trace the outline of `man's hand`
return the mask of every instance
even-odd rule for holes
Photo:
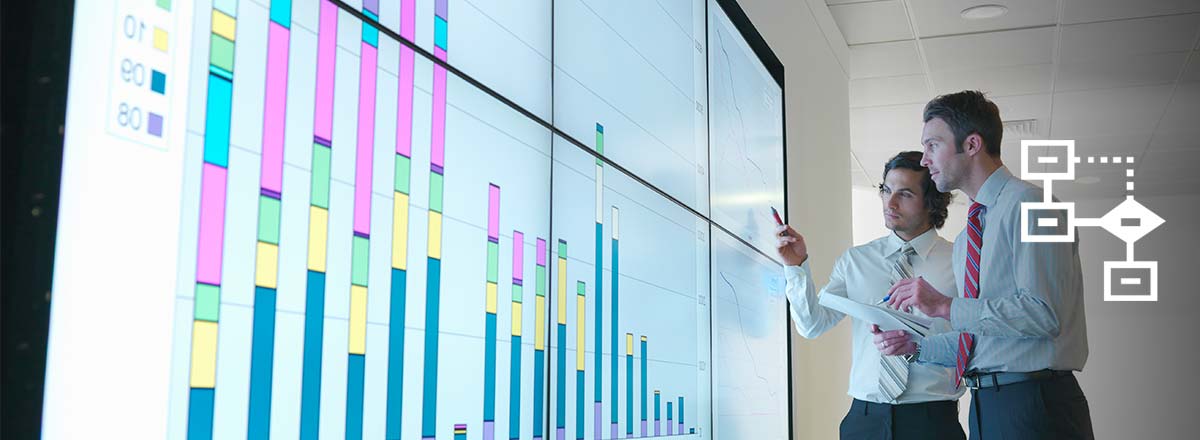
[[[908,332],[901,330],[881,331],[877,325],[872,324],[870,333],[874,334],[874,343],[877,348],[883,355],[894,356],[908,355],[916,352],[916,343],[912,341],[912,337]]]
[[[914,307],[930,317],[939,317],[949,320],[952,298],[943,295],[921,277],[904,279],[892,286],[888,293],[889,299],[886,305],[898,310],[910,311]]]
[[[778,225],[775,229],[777,241],[777,251],[784,263],[790,266],[797,266],[802,264],[808,257],[806,245],[802,236],[789,226],[783,225]]]

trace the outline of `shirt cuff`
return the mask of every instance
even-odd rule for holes
[[[959,333],[949,332],[951,333],[941,333],[924,338],[920,343],[921,349],[917,361],[924,363],[931,363],[946,366],[954,366],[957,353],[955,347],[954,340],[958,338]]]
[[[950,309],[950,324],[953,329],[961,331],[969,331],[970,326],[978,323],[981,318],[984,304],[982,300],[977,298],[964,298],[960,297],[953,300]]]

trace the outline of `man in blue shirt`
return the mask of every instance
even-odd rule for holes
[[[1087,401],[1072,372],[1082,370],[1088,354],[1081,269],[1077,242],[1022,242],[1021,202],[1043,202],[1044,190],[1013,176],[1001,162],[1000,149],[1003,128],[997,106],[975,90],[936,97],[924,107],[923,159],[940,191],[959,189],[971,199],[966,227],[955,241],[953,265],[959,291],[951,298],[921,279],[902,280],[892,287],[889,305],[899,309],[913,308],[935,317],[947,318],[954,331],[915,342],[900,332],[883,332],[875,336],[876,345],[886,354],[916,354],[919,362],[952,366],[972,393],[970,420],[970,439],[1041,439],[1094,438]],[[1057,224],[1068,225],[1061,212]]]

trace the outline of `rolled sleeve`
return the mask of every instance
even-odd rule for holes
[[[917,361],[923,363],[930,363],[948,367],[952,367],[956,365],[956,360],[957,352],[955,343],[957,340],[959,333],[955,332],[949,333],[941,333],[929,336],[920,341],[921,352],[918,357]]]

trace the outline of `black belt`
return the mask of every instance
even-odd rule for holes
[[[986,373],[967,373],[963,378],[967,387],[974,389],[996,387],[1029,381],[1040,380],[1063,376],[1069,376],[1074,373],[1069,370],[1051,370],[1047,369],[1031,372],[1008,372]]]

